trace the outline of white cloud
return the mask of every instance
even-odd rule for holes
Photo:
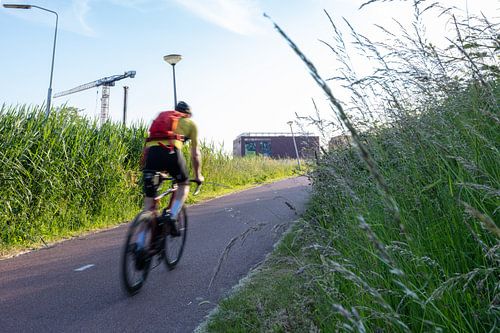
[[[259,18],[263,15],[256,0],[174,0],[179,4],[201,18],[226,29],[239,34],[248,35],[256,33],[260,31],[258,23]]]
[[[167,1],[176,3],[193,14],[205,20],[223,28],[238,34],[247,35],[255,34],[262,30],[259,26],[259,23],[262,19],[262,10],[259,5],[258,0],[167,0]],[[96,0],[72,0],[63,8],[59,8],[59,16],[61,20],[61,28],[77,33],[88,36],[94,36],[97,34],[88,22],[88,17]],[[154,5],[157,8],[161,8],[161,2],[153,0],[105,0],[111,4],[117,6],[127,7],[135,10],[142,11]],[[32,17],[26,19],[39,20]]]
[[[154,8],[161,7],[161,3],[157,1],[151,0],[109,0],[110,3],[117,6],[126,7],[142,12],[146,12],[149,10],[153,10],[150,8]]]
[[[90,0],[74,0],[72,6],[72,11],[75,16],[76,16],[76,20],[80,23],[81,27],[83,30],[84,35],[94,35],[94,32],[92,28],[87,24],[86,20],[86,16],[90,10],[91,8],[89,4]]]

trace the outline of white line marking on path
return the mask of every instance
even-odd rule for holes
[[[96,265],[92,264],[88,264],[90,265],[86,265],[76,269],[73,270],[76,272],[80,272],[90,268]]]

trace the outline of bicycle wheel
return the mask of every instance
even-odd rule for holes
[[[151,260],[150,256],[148,253],[151,242],[151,228],[153,217],[152,213],[143,211],[137,215],[129,226],[124,249],[122,256],[122,279],[123,285],[128,294],[132,295],[136,294],[145,282],[149,272]],[[143,246],[138,246],[141,242]]]
[[[187,234],[188,219],[185,206],[183,207],[180,212],[178,216],[177,223],[177,228],[180,233],[180,236],[174,237],[170,235],[166,235],[162,256],[164,257],[165,263],[168,269],[173,269],[181,258],[183,252]]]

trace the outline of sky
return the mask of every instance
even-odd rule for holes
[[[183,58],[176,66],[177,100],[183,100],[192,106],[193,118],[198,124],[201,138],[231,151],[232,141],[242,132],[290,132],[288,121],[295,119],[295,113],[306,116],[314,113],[313,98],[321,110],[328,110],[327,101],[310,76],[307,69],[274,29],[271,21],[262,16],[265,12],[290,36],[313,62],[324,77],[332,77],[338,67],[330,50],[318,40],[333,41],[333,31],[324,10],[330,14],[334,22],[348,34],[343,17],[359,32],[375,38],[380,37],[375,25],[394,26],[393,18],[409,23],[412,16],[410,1],[385,1],[358,9],[366,1],[348,0],[29,0],[24,1],[8,0],[1,3],[26,3],[57,11],[59,20],[52,89],[54,94],[105,77],[135,70],[137,76],[119,81],[111,88],[109,115],[111,120],[121,122],[123,112],[123,86],[129,86],[127,123],[150,122],[161,111],[174,108],[172,67],[162,59],[165,54],[181,54]],[[34,8],[30,10],[8,9],[0,7],[0,104],[40,104],[45,101],[49,82],[55,22],[55,15]],[[99,117],[101,88],[94,88],[51,100],[54,107],[66,104],[81,109],[81,114],[91,117]],[[498,21],[499,0],[443,0],[444,5],[455,6],[464,13],[478,14],[481,10]],[[438,19],[429,21],[428,31],[431,37],[442,42],[443,32],[450,27]],[[364,70],[362,60],[357,66]]]

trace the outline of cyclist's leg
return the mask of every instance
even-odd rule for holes
[[[144,203],[143,210],[150,210],[154,205],[154,199],[157,194],[157,186],[155,186],[154,181],[155,170],[144,170],[143,173],[143,183],[144,189],[143,187],[144,197]]]
[[[178,188],[176,192],[175,193],[174,198],[171,209],[171,215],[173,219],[177,219],[177,217],[181,210],[187,198],[189,191],[189,183],[181,183],[183,184],[178,184]]]
[[[155,205],[154,199],[157,195],[159,184],[159,178],[155,177],[157,171],[164,171],[167,169],[168,157],[168,152],[163,148],[159,146],[153,146],[149,148],[145,159],[143,172],[144,210],[151,210]],[[161,230],[160,225],[156,225],[156,219],[153,228],[153,237],[155,240],[157,236],[161,234]]]
[[[168,171],[170,175],[176,179],[178,187],[176,193],[175,191],[171,209],[171,218],[175,220],[183,206],[189,192],[189,174],[187,170],[186,163],[185,159],[181,151],[180,152],[176,147],[171,155],[170,153],[170,158],[167,171]]]
[[[162,171],[166,169],[165,153],[164,149],[159,146],[148,147],[145,157],[143,172],[143,190],[145,195],[144,200],[144,210],[148,210],[151,209],[154,203],[154,197],[156,197],[159,183],[155,183],[154,175],[158,171]]]
[[[149,147],[145,158],[143,171],[144,191],[145,196],[144,203],[144,209],[146,210],[151,209],[154,202],[154,198],[157,196],[157,192],[159,185],[159,179],[155,179],[156,172],[168,172],[172,175],[170,172],[172,161],[176,161],[176,158],[172,157],[169,150],[159,145],[155,146]]]

